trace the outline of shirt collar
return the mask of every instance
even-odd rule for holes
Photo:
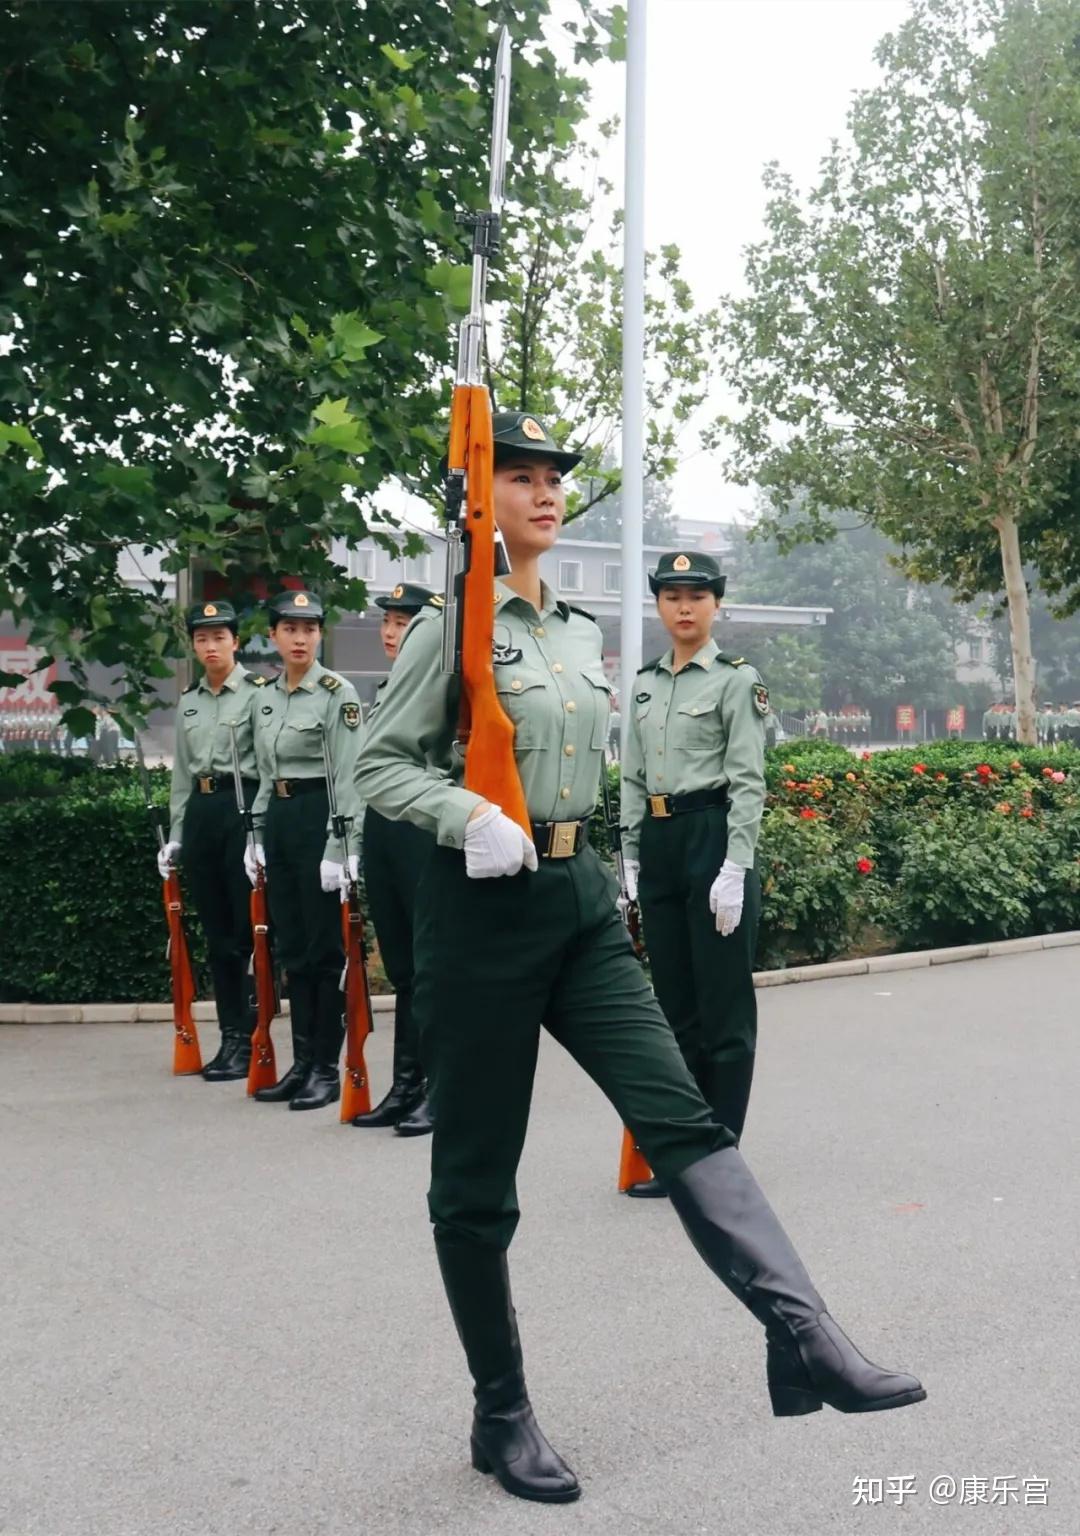
[[[326,670],[318,661],[314,661],[311,666],[298,683],[297,687],[307,692],[312,692],[317,684],[319,678]],[[274,679],[274,685],[283,691],[287,691],[287,674],[284,666]]]
[[[234,663],[234,666],[223,682],[222,687],[234,692],[246,674],[246,670],[238,663]],[[201,691],[211,692],[205,671],[199,679],[199,687]]]
[[[569,620],[570,610],[569,605],[555,597],[547,583],[541,581],[541,605],[539,617],[543,619],[556,612],[565,620]],[[529,612],[535,612],[531,604],[517,594],[502,581],[496,579],[496,615],[503,608],[512,603]]]
[[[712,665],[719,652],[719,647],[711,636],[686,665],[699,667],[704,670],[708,670]],[[674,676],[673,650],[669,649],[656,665]]]

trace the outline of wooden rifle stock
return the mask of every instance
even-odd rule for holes
[[[252,1048],[247,1081],[247,1094],[252,1096],[260,1089],[273,1086],[277,1079],[275,1052],[271,1034],[271,1023],[279,1008],[269,942],[267,902],[264,873],[261,865],[257,865],[257,882],[250,895],[250,913],[253,941],[253,968],[256,994],[257,1016],[251,1042]]]
[[[173,1075],[191,1075],[202,1071],[201,1051],[193,1013],[195,986],[188,944],[183,922],[183,909],[178,873],[172,868],[163,883],[163,897],[169,932],[168,951],[171,974],[174,1032]]]
[[[342,904],[342,928],[346,959],[345,978],[345,1010],[346,1020],[345,1069],[340,1106],[340,1119],[342,1123],[350,1122],[356,1115],[369,1113],[371,1109],[370,1088],[364,1054],[366,1041],[372,1030],[372,1017],[364,951],[363,920],[356,882],[351,882],[346,902]]]
[[[464,786],[499,808],[531,838],[531,822],[514,755],[514,726],[498,702],[492,658],[495,615],[496,537],[493,484],[494,451],[491,404],[484,386],[456,385],[452,404],[449,467],[466,470],[464,535],[468,563],[461,579],[460,603],[462,708],[458,736],[465,741]]]

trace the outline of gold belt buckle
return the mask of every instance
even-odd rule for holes
[[[575,855],[579,823],[553,823],[550,831],[547,857],[554,859],[563,859]]]
[[[651,815],[655,818],[668,818],[673,814],[668,806],[668,797],[664,794],[652,794],[648,796]]]
[[[279,798],[291,798],[291,794],[288,780],[278,780],[274,782],[275,792]]]
[[[211,776],[200,776],[198,780],[199,787],[201,794],[209,794],[214,792],[214,778]]]

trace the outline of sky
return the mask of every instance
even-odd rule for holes
[[[762,235],[762,165],[776,159],[803,190],[815,183],[817,167],[832,138],[843,136],[851,96],[881,79],[872,54],[877,41],[906,19],[908,0],[647,0],[646,247],[676,243],[683,253],[684,273],[701,308],[741,288],[742,249]],[[678,516],[729,521],[752,508],[753,491],[724,483],[720,455],[698,452],[683,461],[674,484],[674,510]],[[609,65],[592,72],[591,83],[596,116],[623,115],[624,69]],[[605,166],[618,189],[623,185],[621,133]],[[719,394],[703,409],[707,416],[731,407],[731,400]]]

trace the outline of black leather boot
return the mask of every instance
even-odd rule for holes
[[[413,1112],[423,1099],[424,1088],[420,1065],[412,1051],[398,1019],[395,1023],[392,1078],[390,1089],[378,1105],[368,1112],[353,1117],[351,1124],[359,1128],[382,1128],[396,1126]]]
[[[767,1378],[774,1415],[789,1416],[817,1411],[825,1402],[842,1413],[869,1412],[901,1407],[925,1399],[926,1392],[914,1376],[887,1371],[867,1361],[833,1321],[792,1244],[737,1148],[728,1147],[709,1155],[666,1183],[670,1198],[692,1242],[708,1266],[765,1327],[767,1338]]]
[[[251,1054],[251,1043],[249,1037],[225,1036],[218,1054],[203,1069],[203,1078],[209,1082],[233,1081],[247,1078]]]
[[[290,1102],[306,1082],[312,1063],[316,995],[314,978],[304,975],[289,975],[288,989],[294,1062],[277,1083],[270,1087],[257,1090],[253,1097],[261,1103]]]
[[[339,1101],[341,1097],[339,1059],[344,1036],[343,996],[336,977],[320,975],[315,988],[317,1019],[313,1058],[303,1085],[290,1100],[290,1110],[300,1111],[322,1108]]]
[[[645,1199],[665,1198],[668,1194],[665,1185],[654,1175],[650,1180],[628,1186],[624,1193],[630,1198]]]
[[[506,1255],[503,1251],[436,1237],[436,1250],[450,1307],[474,1382],[475,1406],[471,1437],[471,1458],[474,1469],[493,1474],[506,1491],[523,1499],[548,1503],[575,1501],[582,1492],[575,1476],[550,1446],[537,1424],[526,1390],[520,1342],[510,1292]]]
[[[396,1128],[396,1134],[405,1137],[417,1137],[431,1134],[434,1129],[434,1120],[429,1097],[425,1091],[420,1100],[408,1116],[400,1121]]]

